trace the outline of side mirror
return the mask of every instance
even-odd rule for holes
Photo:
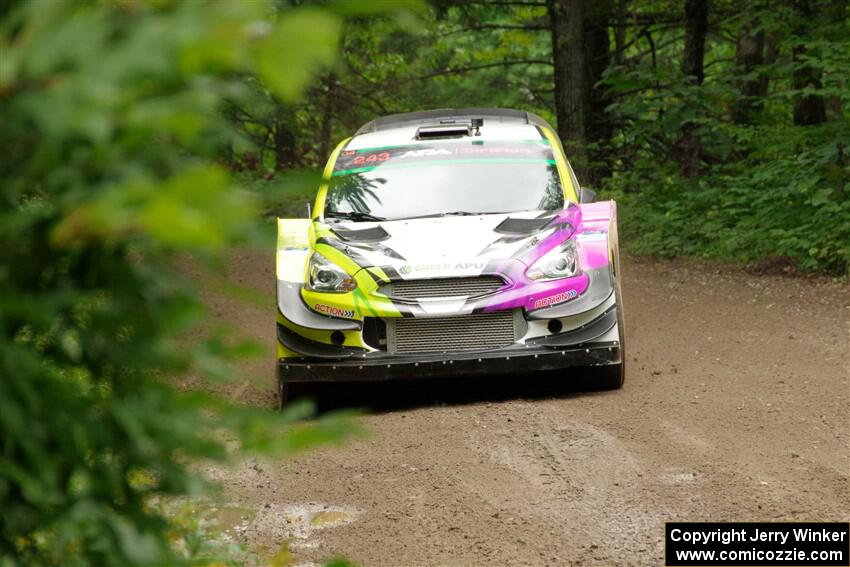
[[[306,218],[311,219],[312,219],[312,204],[308,201],[305,205]]]
[[[588,188],[582,187],[580,191],[580,204],[592,203],[596,201],[596,192]]]

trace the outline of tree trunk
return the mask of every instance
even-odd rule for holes
[[[555,103],[558,131],[568,156],[580,176],[586,172],[587,162],[585,149],[586,139],[586,118],[590,89],[588,82],[588,72],[584,56],[584,31],[583,0],[548,0],[554,69]]]
[[[329,157],[331,150],[331,138],[332,122],[334,115],[334,105],[336,93],[336,88],[337,79],[334,73],[329,74],[324,82],[324,101],[320,123],[319,155],[318,156],[319,164],[323,166]]]
[[[754,32],[755,20],[750,20],[743,23],[739,29],[737,39],[735,60],[744,76],[737,83],[741,94],[737,104],[733,109],[733,121],[738,124],[751,124],[756,113],[761,109],[763,97],[767,94],[768,81],[767,76],[762,73],[755,75],[758,69],[764,64],[765,42],[764,32],[760,30]]]
[[[622,65],[624,61],[624,56],[626,36],[627,10],[626,0],[617,0],[617,13],[616,26],[614,31],[615,43],[615,63],[618,65]]]
[[[688,84],[701,85],[704,79],[704,64],[705,42],[707,30],[708,10],[707,0],[685,0],[685,38],[682,70]],[[695,131],[695,124],[687,123],[682,126],[682,135],[680,139],[680,165],[682,173],[687,179],[696,179],[699,175],[700,153],[700,142]]]
[[[595,172],[591,164],[587,146],[588,142],[600,142],[610,138],[611,132],[604,110],[607,105],[603,90],[595,87],[610,62],[610,49],[607,25],[610,8],[610,0],[548,0],[554,69],[555,97],[558,130],[568,156],[580,177],[597,181],[604,173],[604,168],[597,167]]]
[[[704,64],[705,42],[707,30],[708,4],[706,0],[685,0],[685,39],[682,69],[686,77],[693,77],[692,81],[697,85],[701,85],[704,79]]]
[[[585,0],[585,58],[588,68],[588,75],[590,90],[589,95],[589,114],[586,126],[586,134],[590,142],[604,142],[611,139],[612,128],[605,111],[610,102],[604,89],[598,85],[610,63],[611,56],[608,22],[611,12],[611,3],[606,0],[599,0],[591,1]]]
[[[833,0],[827,4],[825,12],[828,23],[846,22],[848,17],[848,0]],[[828,120],[835,121],[841,121],[844,119],[843,114],[843,107],[842,96],[835,94],[825,96],[825,104]],[[837,28],[838,33],[832,33],[828,39],[832,41],[839,41],[842,39],[841,34],[845,28]]]
[[[822,88],[820,70],[805,63],[807,51],[805,41],[808,37],[812,20],[816,18],[817,14],[808,0],[797,0],[795,4],[797,12],[796,17],[795,33],[797,40],[792,52],[796,64],[793,76],[793,85],[796,90],[809,89],[818,90]],[[826,109],[823,97],[817,94],[805,94],[796,100],[794,108],[794,125],[812,125],[826,122]]]
[[[297,137],[294,128],[294,115],[290,110],[280,106],[276,112],[273,136],[275,163],[275,168],[277,171],[295,168],[301,165],[301,161],[297,149]]]

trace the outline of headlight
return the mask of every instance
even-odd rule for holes
[[[579,271],[578,259],[575,242],[572,240],[568,240],[548,252],[540,258],[528,269],[527,274],[531,279],[538,280],[549,280],[560,279],[575,276]]]
[[[356,282],[352,276],[320,254],[316,252],[311,256],[308,267],[308,288],[313,291],[342,293],[349,292],[356,288]]]

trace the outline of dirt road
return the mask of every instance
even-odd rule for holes
[[[662,565],[664,521],[753,520],[850,520],[848,377],[850,298],[848,287],[825,280],[749,274],[739,269],[626,258],[623,263],[628,359],[626,385],[621,391],[594,393],[570,391],[571,373],[511,377],[507,380],[461,380],[334,389],[320,392],[323,405],[371,405],[376,412],[360,419],[371,435],[343,446],[319,449],[292,461],[253,461],[221,474],[227,501],[243,510],[234,533],[260,551],[290,546],[299,565],[340,554],[368,566],[449,565]],[[274,339],[274,308],[262,309],[211,296],[213,314],[271,346]],[[248,403],[274,407],[273,362],[269,359],[241,364],[227,395]],[[245,253],[233,261],[231,278],[271,294],[273,277],[271,258]]]

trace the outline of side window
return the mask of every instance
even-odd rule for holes
[[[580,200],[581,196],[581,188],[578,182],[578,180],[567,157],[557,133],[550,127],[550,131],[552,134],[552,138],[557,145],[556,150],[560,152],[563,157],[564,155],[564,160],[567,165],[569,175],[577,200]],[[542,136],[546,137],[542,130],[540,130]]]

